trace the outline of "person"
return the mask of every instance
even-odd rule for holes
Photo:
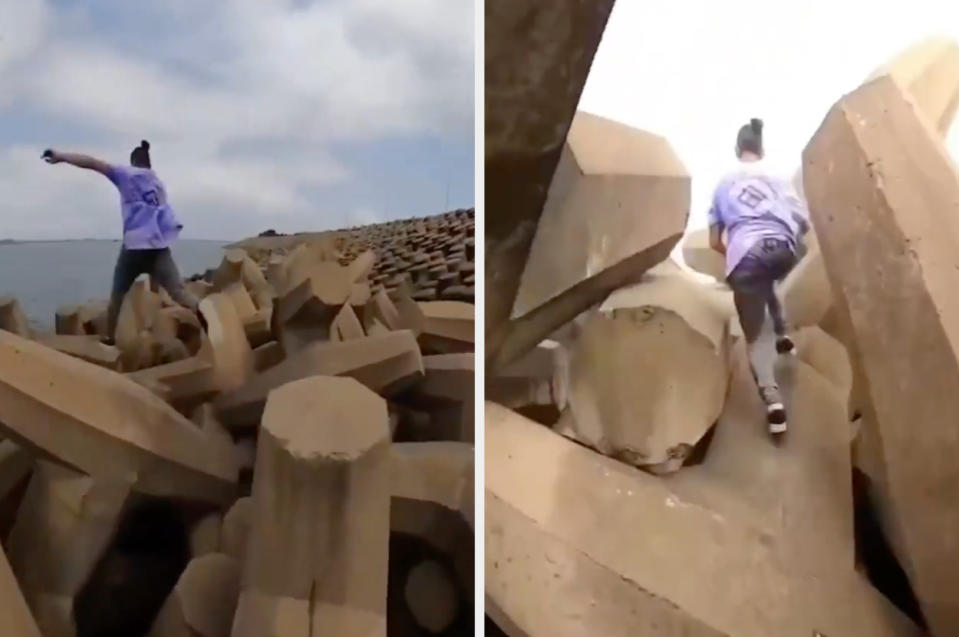
[[[139,275],[146,273],[156,283],[167,291],[173,300],[197,313],[198,299],[185,288],[169,248],[179,235],[183,227],[168,202],[165,187],[152,168],[149,143],[145,140],[130,153],[130,166],[114,165],[84,154],[62,152],[50,149],[43,153],[44,160],[51,164],[64,163],[101,173],[115,185],[120,194],[123,229],[123,242],[115,267],[108,311],[108,334],[104,342],[113,342],[122,301]]]
[[[783,434],[787,429],[787,416],[780,390],[775,380],[774,369],[776,354],[795,354],[795,346],[788,334],[783,310],[775,290],[776,283],[782,280],[794,266],[802,249],[802,238],[809,229],[808,212],[788,181],[773,176],[764,162],[763,123],[761,119],[754,119],[740,128],[737,136],[736,151],[740,166],[721,180],[716,188],[708,215],[710,246],[726,258],[726,281],[733,290],[735,306],[744,335],[751,368],[767,412],[767,423],[771,434]],[[772,319],[776,347],[759,338],[765,321],[767,308]],[[723,231],[727,233],[727,244],[723,243]]]

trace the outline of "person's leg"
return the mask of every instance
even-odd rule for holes
[[[773,292],[773,279],[769,277],[762,260],[748,255],[730,276],[728,280],[733,290],[735,304],[746,342],[746,348],[752,372],[760,395],[766,406],[768,427],[771,433],[783,433],[786,429],[786,416],[783,402],[775,377],[776,348],[772,336],[763,330],[769,299]]]
[[[143,256],[140,251],[121,248],[115,267],[110,300],[108,308],[107,325],[108,339],[112,340],[115,336],[115,332],[122,303],[124,298],[136,279],[144,270]]]
[[[185,288],[176,265],[172,257],[172,252],[168,248],[157,252],[150,273],[157,283],[167,291],[172,299],[177,303],[195,312],[198,307],[198,299]]]

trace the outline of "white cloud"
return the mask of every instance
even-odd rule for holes
[[[240,232],[255,232],[279,218],[294,225],[314,225],[323,202],[311,201],[310,189],[350,182],[361,191],[371,187],[356,170],[334,155],[334,146],[435,138],[450,143],[471,143],[473,132],[473,2],[461,0],[413,0],[400,6],[384,0],[325,0],[318,2],[283,0],[226,0],[212,5],[175,0],[146,8],[154,14],[141,25],[109,24],[126,10],[120,0],[78,5],[69,10],[41,0],[0,0],[0,80],[11,89],[0,95],[0,107],[27,109],[37,117],[54,117],[102,140],[100,149],[68,148],[73,150],[105,152],[105,160],[122,161],[140,138],[151,140],[156,168],[167,184],[176,208],[201,215],[194,227],[205,236],[233,238]],[[103,202],[89,176],[46,171],[33,160],[46,144],[57,146],[56,138],[5,149],[0,126],[0,182],[16,190],[5,202],[5,237],[63,236],[75,226],[49,225],[34,219],[34,207],[68,199],[88,220]],[[117,230],[78,220],[81,235],[116,236]],[[349,219],[356,203],[331,219]],[[236,150],[243,145],[271,150],[259,153]]]

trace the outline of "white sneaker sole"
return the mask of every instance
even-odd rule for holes
[[[784,417],[782,423],[774,422],[768,422],[768,429],[771,434],[781,434],[787,432],[787,423]],[[780,412],[785,416],[785,409],[783,403],[772,403],[767,406],[767,417],[776,412]]]

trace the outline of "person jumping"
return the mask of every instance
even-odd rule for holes
[[[723,178],[716,188],[708,215],[710,247],[726,257],[726,279],[733,291],[736,308],[745,339],[752,372],[767,411],[767,422],[771,434],[783,434],[787,429],[787,419],[782,397],[774,376],[775,354],[795,354],[795,345],[787,334],[784,314],[774,286],[797,264],[802,238],[810,228],[808,212],[788,181],[772,176],[763,162],[763,120],[753,118],[750,123],[741,127],[737,135],[736,154],[740,164],[737,169]],[[774,353],[772,346],[759,341],[768,307],[776,337]],[[727,234],[727,244],[722,243],[724,229]]]
[[[114,165],[84,154],[60,152],[49,148],[43,154],[44,161],[51,164],[63,163],[98,172],[108,178],[120,193],[123,228],[123,244],[116,263],[108,312],[108,334],[104,340],[113,343],[122,300],[139,275],[146,273],[155,282],[166,290],[175,302],[197,313],[198,299],[185,288],[169,248],[178,237],[183,227],[168,202],[164,185],[152,169],[148,142],[144,141],[130,153],[130,166]]]

